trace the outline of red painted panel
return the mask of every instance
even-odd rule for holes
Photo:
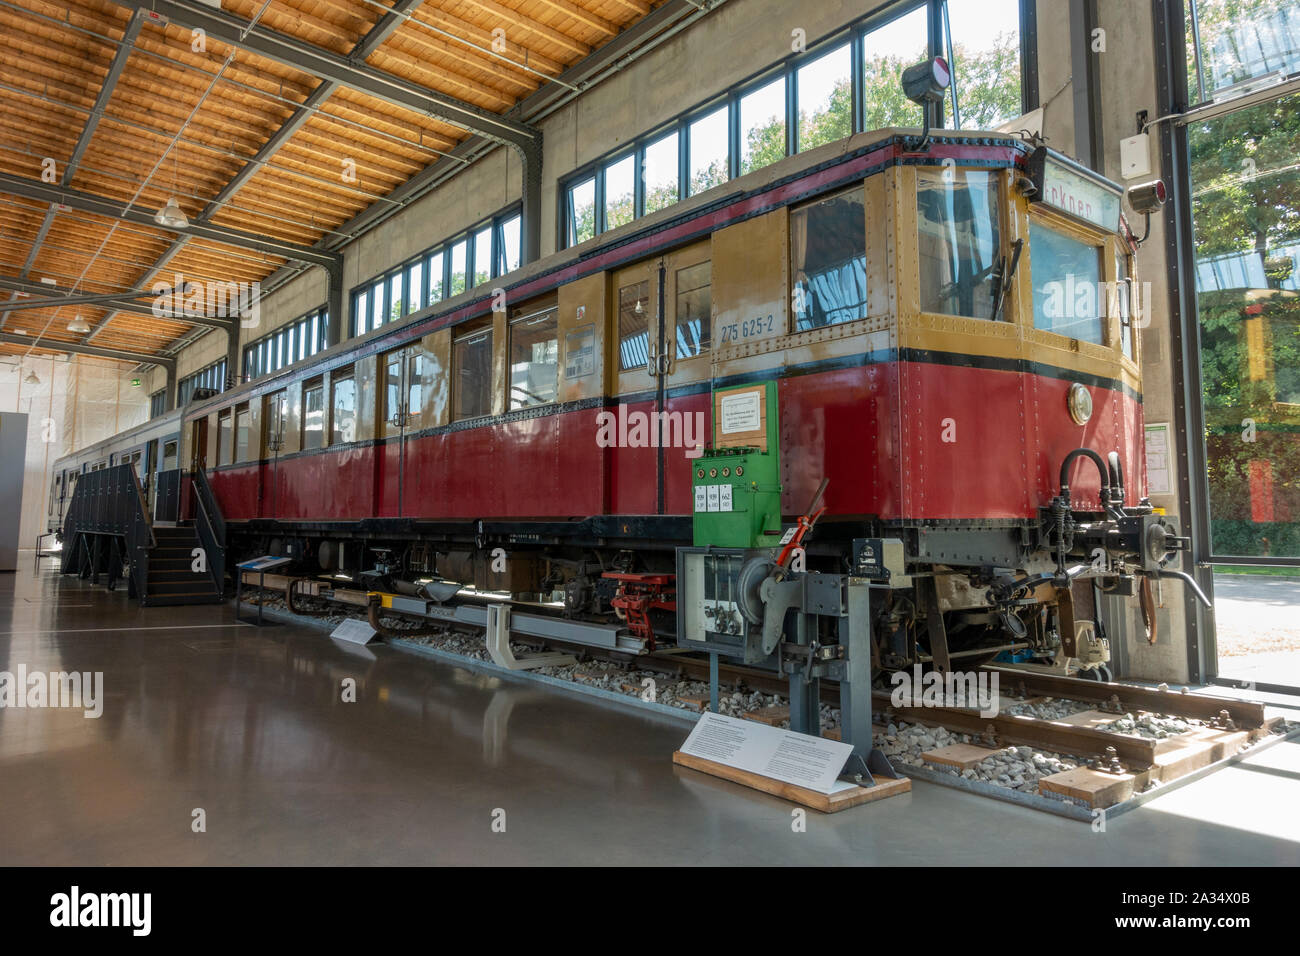
[[[1031,492],[1032,507],[1045,506],[1058,491],[1060,466],[1066,455],[1075,448],[1086,447],[1096,451],[1105,460],[1111,451],[1119,451],[1126,484],[1126,504],[1135,505],[1145,492],[1145,452],[1142,409],[1134,399],[1117,390],[1088,385],[1093,404],[1093,413],[1088,423],[1082,426],[1074,424],[1067,411],[1067,397],[1071,381],[1035,375],[1036,415],[1039,425],[1037,439],[1031,448],[1036,457],[1038,478]],[[1077,461],[1070,470],[1071,495],[1076,507],[1096,509],[1101,478],[1092,464]]]
[[[648,423],[655,411],[654,401],[642,401],[619,406],[612,403],[606,410],[626,422],[615,446],[605,449],[610,471],[610,500],[611,512],[617,514],[655,514],[657,510],[657,449],[646,444],[639,447],[627,447],[629,442],[639,437],[634,427],[637,420],[633,415],[642,415]],[[648,424],[645,431],[648,436]]]
[[[687,454],[695,450],[684,446],[689,439],[697,439],[707,446],[711,437],[711,393],[707,391],[666,400],[666,411],[673,417],[665,427],[675,429],[675,447],[665,448],[664,460],[666,493],[665,498],[665,514],[688,515],[693,513],[693,486],[691,461],[695,460]]]
[[[226,520],[248,520],[258,516],[259,464],[247,464],[214,471],[208,477],[218,507]]]
[[[911,362],[901,363],[904,412],[901,423],[902,469],[905,480],[904,515],[913,518],[1010,518],[1027,516],[1020,373]]]
[[[1095,411],[1087,426],[1074,426],[1065,408],[1069,381],[1010,372],[918,363],[885,363],[790,377],[778,382],[785,513],[802,513],[822,476],[830,479],[826,500],[830,514],[913,519],[1030,517],[1055,494],[1060,461],[1077,446],[1122,453],[1131,505],[1145,493],[1141,408],[1133,399],[1110,389],[1091,388]],[[653,401],[626,405],[614,448],[598,444],[599,412],[620,413],[617,405],[447,432],[407,440],[402,514],[420,519],[577,518],[600,514],[654,514],[657,449],[647,443],[631,448],[627,424],[637,412],[652,423]],[[271,502],[273,464],[222,469],[210,475],[214,492],[227,519],[239,520],[257,517],[259,479],[268,481],[260,510],[287,520],[350,520],[397,514],[397,445],[353,447],[280,459],[277,498]],[[666,448],[666,513],[690,514],[690,466],[682,448]],[[1093,468],[1079,464],[1071,477],[1077,502],[1094,502],[1099,482]],[[709,417],[710,395],[706,392],[669,399],[668,412]]]
[[[780,410],[782,509],[786,515],[803,514],[823,477],[830,479],[824,500],[829,514],[899,516],[899,468],[896,455],[897,373],[894,364],[878,364],[781,379],[778,388]]]

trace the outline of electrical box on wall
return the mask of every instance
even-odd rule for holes
[[[1148,133],[1141,133],[1132,137],[1122,140],[1120,144],[1120,163],[1121,177],[1126,180],[1151,176],[1150,137]]]

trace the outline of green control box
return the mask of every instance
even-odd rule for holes
[[[713,419],[712,442],[699,457],[691,461],[693,494],[693,544],[698,547],[756,548],[776,546],[782,533],[777,390],[774,381],[719,389],[713,393]]]

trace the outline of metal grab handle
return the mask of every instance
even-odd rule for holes
[[[1163,569],[1155,572],[1157,577],[1177,577],[1190,587],[1195,595],[1207,609],[1212,609],[1213,605],[1195,580],[1189,573],[1179,570]]]

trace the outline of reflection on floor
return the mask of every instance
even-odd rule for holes
[[[1214,602],[1220,677],[1237,680],[1300,687],[1300,578],[1254,574],[1227,574],[1216,572],[1214,576]]]
[[[790,806],[774,798],[671,765],[670,755],[685,736],[680,723],[548,688],[487,677],[378,646],[360,650],[293,626],[259,629],[235,623],[230,607],[138,609],[127,597],[56,575],[51,561],[38,576],[29,569],[0,578],[0,669],[103,671],[104,716],[91,720],[72,710],[0,708],[0,864],[704,864],[1295,864],[1300,861],[1300,744],[1286,743],[1112,821],[1102,834],[1084,824],[922,783],[908,795],[827,817],[810,814],[806,833],[792,833]],[[348,677],[356,681],[357,703],[343,703],[340,689]],[[192,832],[193,810],[205,810],[206,833]],[[505,833],[492,829],[504,812]]]

